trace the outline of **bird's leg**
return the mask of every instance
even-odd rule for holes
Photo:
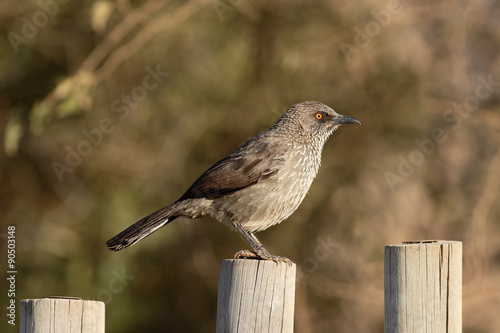
[[[247,258],[252,259],[256,259],[271,260],[277,263],[280,262],[284,262],[290,265],[293,263],[290,259],[281,256],[271,255],[268,251],[252,232],[246,230],[238,223],[233,223],[237,229],[244,237],[248,242],[253,250],[254,251],[245,250],[241,250],[236,253],[234,257],[236,259],[243,259]]]

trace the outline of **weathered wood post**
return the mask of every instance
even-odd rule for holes
[[[444,332],[453,333],[462,332],[462,243],[457,241],[419,241],[415,242],[406,242],[402,245],[386,245],[385,250],[384,280],[385,316],[385,333],[434,332]]]
[[[90,300],[82,300],[77,298],[63,297],[48,297],[39,299],[29,299],[21,300],[20,309],[20,333],[105,333],[105,306],[103,302]]]
[[[274,332],[289,333],[293,332],[295,291],[296,264],[288,265],[284,263],[276,263],[272,261],[245,259],[236,259],[234,260],[223,260],[220,271],[217,312],[217,333],[270,333]]]

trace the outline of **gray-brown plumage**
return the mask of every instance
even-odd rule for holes
[[[338,114],[326,105],[315,101],[308,101],[294,105],[270,128],[245,142],[231,154],[218,162],[201,175],[177,201],[140,220],[111,239],[106,244],[110,250],[117,251],[132,245],[178,217],[196,218],[206,215],[212,216],[226,225],[241,232],[254,251],[243,250],[237,253],[235,257],[250,257],[278,261],[290,261],[285,258],[271,255],[253,234],[279,223],[291,215],[303,200],[320,167],[321,155],[324,144],[330,135],[342,124],[359,124],[360,122],[351,117]]]

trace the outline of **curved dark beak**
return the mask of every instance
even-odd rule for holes
[[[338,118],[331,119],[336,124],[361,124],[361,122],[354,118],[346,115],[340,115],[340,113]]]

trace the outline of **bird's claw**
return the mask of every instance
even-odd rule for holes
[[[260,259],[260,258],[255,252],[248,250],[240,250],[234,254],[234,259]]]
[[[268,260],[273,261],[278,264],[278,263],[283,262],[290,266],[295,263],[293,261],[285,257],[278,256],[269,254],[270,253],[266,251],[264,252],[258,253],[248,250],[241,250],[237,252],[236,252],[234,256],[234,259],[249,259],[264,260]]]

